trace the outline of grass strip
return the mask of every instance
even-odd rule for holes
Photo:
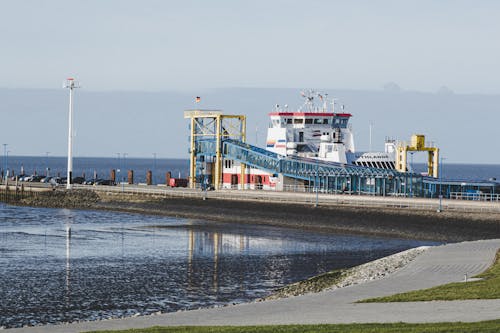
[[[134,329],[115,331],[95,331],[87,333],[194,333],[285,333],[334,333],[338,332],[347,333],[398,333],[403,332],[408,333],[420,333],[424,332],[443,333],[447,332],[460,333],[458,332],[471,333],[477,332],[486,333],[498,333],[500,330],[500,320],[494,320],[492,321],[487,321],[468,323],[457,322],[455,323],[431,323],[419,324],[397,323],[375,324],[339,324],[317,325],[279,325],[257,326],[193,326],[171,327],[155,327],[140,329]]]
[[[404,302],[423,301],[446,300],[459,300],[482,299],[500,299],[500,251],[498,251],[494,263],[489,269],[475,277],[483,279],[482,280],[447,284],[431,288],[392,295],[384,297],[373,298],[360,301],[357,303],[392,302]]]

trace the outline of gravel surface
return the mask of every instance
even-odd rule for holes
[[[395,272],[408,264],[430,247],[422,246],[397,253],[371,262],[347,269],[334,271],[314,277],[310,279],[298,282],[279,289],[273,294],[263,300],[268,300],[301,295],[312,292],[318,292],[326,290],[332,290],[358,284],[380,279]]]

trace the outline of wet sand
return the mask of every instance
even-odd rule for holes
[[[500,213],[475,211],[444,211],[439,213],[433,210],[428,210],[379,206],[375,207],[336,204],[322,205],[315,207],[311,204],[247,200],[240,200],[235,193],[233,200],[212,198],[208,199],[172,196],[158,196],[133,193],[122,193],[86,190],[58,191],[41,193],[34,198],[27,198],[17,204],[47,207],[57,207],[122,211],[144,214],[157,214],[185,218],[249,224],[280,226],[326,232],[373,235],[450,242],[500,238]]]

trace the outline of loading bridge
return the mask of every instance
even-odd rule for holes
[[[378,195],[390,195],[421,196],[423,189],[423,177],[416,174],[398,172],[394,170],[373,168],[357,166],[306,158],[283,156],[255,146],[234,139],[223,139],[222,144],[222,158],[236,161],[249,167],[260,169],[275,175],[305,181],[318,191],[332,193],[352,193]],[[215,140],[199,140],[194,147],[197,153],[204,156],[208,156],[215,153],[217,144]]]
[[[223,157],[235,160],[248,166],[264,170],[282,176],[306,181],[318,191],[336,193],[342,192],[347,193],[362,193],[376,195],[415,195],[419,196],[423,188],[422,183],[423,178],[419,175],[408,173],[401,173],[394,170],[371,168],[306,158],[283,156],[255,146],[233,140],[224,140],[223,145]]]

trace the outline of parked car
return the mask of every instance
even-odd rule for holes
[[[50,180],[50,184],[55,184],[53,183],[60,184],[62,183],[62,181],[60,177],[52,177]]]
[[[108,179],[99,179],[94,182],[94,185],[106,185],[108,186],[115,185],[113,181]]]
[[[41,183],[49,183],[53,177],[47,176],[49,177],[45,177],[40,180]]]
[[[41,182],[42,179],[46,177],[39,175],[34,175],[30,177],[32,178],[27,181],[31,182]]]
[[[75,184],[84,184],[85,180],[83,177],[75,177],[74,179],[73,177],[72,183]]]

